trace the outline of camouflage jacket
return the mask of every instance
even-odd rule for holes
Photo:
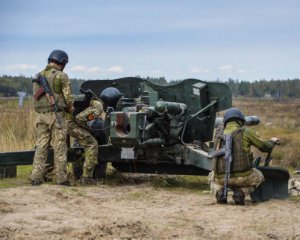
[[[275,142],[262,140],[259,136],[254,130],[250,128],[245,127],[243,128],[242,141],[243,151],[245,152],[248,157],[250,162],[252,162],[251,151],[251,146],[254,146],[263,152],[271,152],[275,144]],[[226,128],[224,129],[223,134],[219,132],[219,136],[227,134],[232,134],[237,130],[241,128],[241,126],[236,122],[230,122],[226,124]],[[252,169],[250,169],[250,170],[237,172],[233,172],[231,178],[238,177],[246,176],[252,173]],[[214,165],[215,174],[217,178],[223,178],[224,174],[222,173],[218,174],[217,171],[217,160],[216,162],[215,160]]]
[[[70,108],[73,104],[74,100],[71,87],[70,81],[66,73],[60,71],[53,66],[47,65],[45,69],[38,74],[46,77],[49,85],[53,93],[55,101],[60,111],[61,110],[65,110]],[[38,100],[34,100],[34,107],[37,112],[47,112],[52,111],[49,101],[45,95],[45,94]],[[33,92],[35,93],[40,87],[39,83],[33,82]]]
[[[92,99],[90,102],[90,106],[78,114],[76,116],[76,121],[80,124],[84,126],[87,126],[87,123],[97,118],[105,119],[105,113],[103,109],[103,105],[101,101],[100,100]]]
[[[263,152],[271,152],[275,144],[271,141],[266,141],[261,139],[260,137],[253,129],[249,128],[245,128],[242,139],[243,139],[243,149],[244,149],[246,153],[250,155],[250,150],[251,146],[254,146]],[[230,122],[226,124],[226,128],[224,130],[224,134],[230,134],[240,128],[240,126],[238,123],[234,122]]]

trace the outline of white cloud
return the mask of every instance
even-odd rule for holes
[[[257,71],[253,69],[247,69],[241,68],[237,70],[237,72],[242,74],[253,73]]]
[[[109,68],[108,68],[107,72],[108,70],[108,72],[121,73],[124,71],[123,67],[119,66],[113,66]]]
[[[37,65],[33,64],[29,64],[23,63],[21,64],[15,64],[2,67],[0,67],[1,70],[14,71],[22,71],[31,70],[35,70],[37,69]]]
[[[93,67],[87,68],[87,72],[90,73],[97,73],[103,71],[100,67],[95,66]]]
[[[85,73],[97,73],[105,71],[106,70],[101,69],[101,68],[96,66],[92,67],[87,67],[83,65],[79,65],[77,66],[73,66],[70,70],[74,72]]]
[[[219,67],[219,71],[222,73],[232,73],[233,69],[232,65],[223,65]]]
[[[80,65],[76,66],[74,66],[69,70],[76,72],[85,72],[86,70],[86,66]]]
[[[99,66],[88,67],[84,65],[78,65],[70,68],[70,71],[76,73],[110,73],[122,73],[124,71],[123,67],[119,66],[114,66],[107,68],[108,69],[97,67]]]
[[[196,74],[202,73],[200,74],[206,73],[210,73],[210,70],[209,69],[197,66],[194,66],[190,67],[190,72]]]

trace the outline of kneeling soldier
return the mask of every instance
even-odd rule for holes
[[[70,136],[78,140],[79,144],[86,150],[84,155],[85,159],[83,166],[83,173],[80,179],[80,183],[85,184],[94,184],[93,175],[95,165],[98,163],[98,143],[96,139],[91,135],[90,131],[90,124],[98,118],[105,121],[105,113],[103,109],[103,104],[101,100],[93,97],[90,102],[89,107],[84,110],[76,115],[75,118],[68,121],[68,132]],[[73,164],[80,164],[78,161]]]
[[[215,188],[217,203],[227,203],[227,187],[233,190],[233,199],[236,205],[245,205],[245,195],[249,194],[264,181],[264,176],[258,169],[254,168],[252,163],[253,161],[250,151],[250,147],[254,146],[263,152],[271,152],[276,142],[280,141],[275,137],[271,138],[270,141],[265,141],[260,138],[254,130],[244,127],[245,117],[239,109],[235,108],[231,108],[225,112],[223,121],[224,125],[224,136],[230,135],[231,149],[229,153],[225,153],[225,157],[216,157],[213,169],[214,176],[213,177],[213,181]],[[230,156],[230,164],[226,166],[226,154]],[[229,170],[230,177],[226,179],[226,175]],[[221,140],[221,145],[224,144],[225,139]]]

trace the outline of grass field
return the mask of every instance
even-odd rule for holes
[[[241,109],[245,115],[256,115],[260,117],[261,121],[259,125],[252,127],[266,140],[274,136],[278,137],[280,140],[280,145],[275,147],[273,153],[273,164],[289,168],[293,168],[300,169],[300,103],[300,99],[292,100],[273,100],[251,99],[245,99],[241,100],[233,100],[233,106]]]
[[[241,109],[245,115],[256,115],[260,117],[261,123],[257,126],[252,126],[264,139],[268,139],[274,135],[280,138],[281,144],[274,149],[273,154],[273,159],[272,164],[278,166],[286,167],[291,170],[296,169],[300,169],[300,116],[300,100],[285,100],[279,101],[273,100],[251,99],[234,99],[233,106]],[[25,100],[24,106],[19,108],[17,100],[6,100],[0,99],[0,133],[0,152],[26,150],[34,148],[35,143],[34,130],[34,118],[35,114],[32,107],[30,100]],[[4,180],[0,181],[0,187],[5,187],[21,185],[28,182],[28,177],[31,170],[31,166],[18,166],[18,180]],[[166,186],[174,184],[181,185],[187,185],[184,178],[170,179],[159,179],[153,179],[153,185],[159,185],[161,184]],[[256,150],[254,154],[259,154]]]
[[[32,103],[27,98],[24,102],[23,107],[18,107],[18,99],[10,100],[6,100],[2,98],[0,101],[0,133],[1,131],[0,140],[0,152],[9,151],[28,150],[33,148],[35,146],[34,131],[34,119],[35,113],[33,110]]]

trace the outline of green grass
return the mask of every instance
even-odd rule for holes
[[[157,188],[161,188],[173,190],[183,189],[197,192],[200,191],[207,191],[209,190],[209,186],[207,182],[207,176],[175,176],[161,175],[157,175],[153,180],[152,182],[151,182],[153,186]]]
[[[297,203],[300,203],[300,196],[290,196],[289,199],[290,200]]]
[[[17,177],[15,178],[8,178],[0,179],[0,188],[6,188],[17,187],[27,185],[29,185],[29,179],[32,168],[32,166],[31,165],[27,165],[25,166],[17,166]]]

